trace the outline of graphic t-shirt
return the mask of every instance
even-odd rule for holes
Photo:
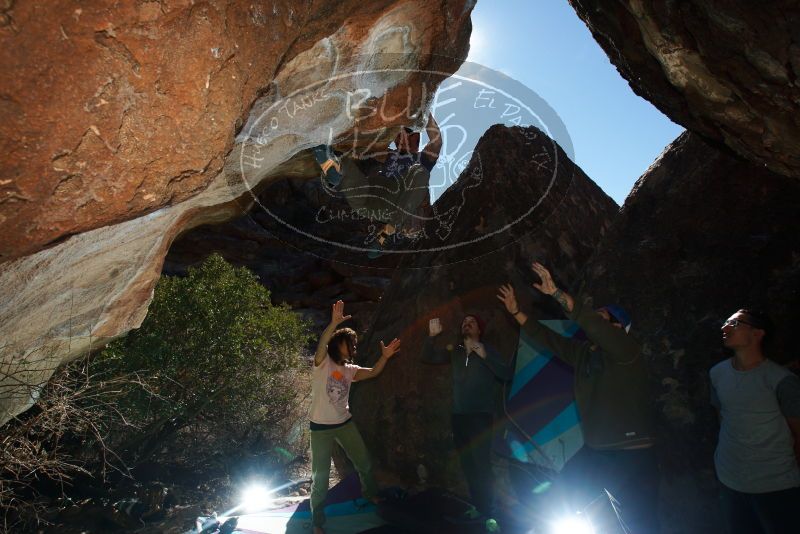
[[[361,367],[351,364],[337,365],[327,354],[322,363],[314,367],[312,373],[312,399],[309,414],[310,421],[314,423],[328,425],[343,423],[351,417],[349,410],[349,393],[351,384],[356,373]]]

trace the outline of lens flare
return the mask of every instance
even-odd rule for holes
[[[595,534],[595,530],[591,523],[584,516],[575,516],[562,519],[554,523],[551,534]]]
[[[241,496],[241,508],[246,512],[252,513],[261,510],[269,504],[271,491],[267,489],[267,487],[261,484],[254,483],[243,489]]]

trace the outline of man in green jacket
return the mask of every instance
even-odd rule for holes
[[[565,465],[560,477],[561,486],[565,487],[571,506],[582,509],[606,490],[619,504],[619,512],[628,529],[635,534],[658,532],[657,509],[658,468],[653,448],[654,440],[648,373],[640,344],[628,333],[630,322],[622,310],[614,305],[594,310],[590,298],[576,302],[568,293],[557,288],[548,270],[539,263],[533,263],[532,268],[542,281],[533,284],[536,289],[556,299],[567,315],[582,328],[589,340],[583,341],[565,338],[542,325],[519,309],[513,288],[510,284],[499,288],[498,297],[527,334],[574,368],[574,392],[586,446]]]
[[[429,326],[429,336],[424,345],[422,361],[429,364],[451,364],[453,390],[452,423],[454,442],[469,489],[471,500],[476,509],[466,518],[486,522],[487,531],[495,531],[497,527],[494,518],[494,482],[491,464],[491,442],[494,406],[494,385],[497,380],[509,380],[513,370],[492,347],[481,340],[485,326],[479,315],[465,315],[461,325],[461,345],[437,348],[432,340],[443,331],[439,318],[431,319]]]

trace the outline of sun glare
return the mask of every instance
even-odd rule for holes
[[[489,58],[488,47],[489,47],[489,43],[486,32],[479,27],[473,26],[470,41],[470,49],[467,57],[467,61],[478,63],[486,62]]]

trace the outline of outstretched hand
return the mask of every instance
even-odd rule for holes
[[[443,328],[440,320],[437,316],[437,318],[432,318],[429,322],[429,336],[434,337],[440,334],[443,330]]]
[[[344,315],[344,303],[342,300],[338,300],[332,305],[331,322],[334,326],[337,326],[343,322],[351,318],[351,315]]]
[[[537,262],[533,262],[532,269],[541,279],[541,283],[534,283],[533,286],[542,293],[549,295],[553,295],[558,289],[554,282],[550,273],[543,265]]]
[[[499,286],[497,298],[504,304],[507,311],[512,314],[518,313],[519,309],[514,290],[511,284]]]
[[[394,338],[388,345],[384,345],[383,341],[380,342],[381,353],[381,357],[388,360],[398,353],[400,348],[400,341],[398,338]]]

